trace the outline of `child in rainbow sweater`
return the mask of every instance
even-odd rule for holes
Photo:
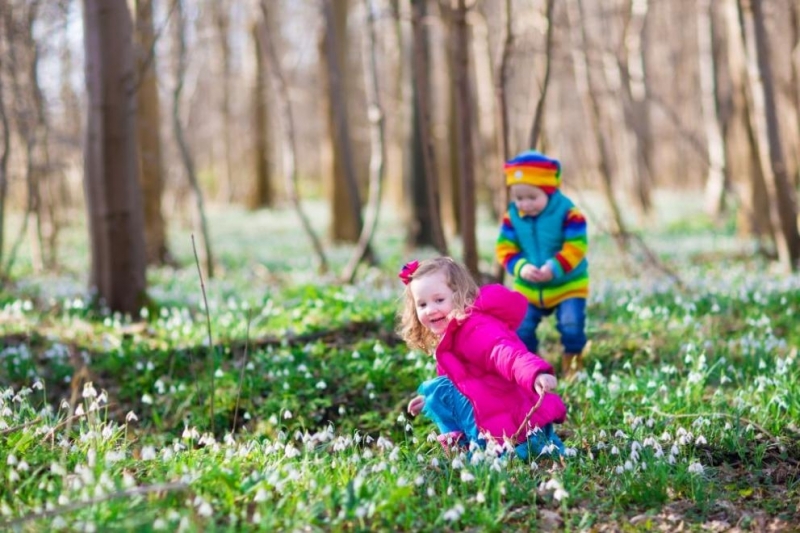
[[[562,374],[569,376],[582,367],[581,355],[587,342],[585,331],[585,311],[589,288],[588,262],[586,258],[587,244],[587,225],[584,216],[568,197],[561,193],[561,163],[536,151],[525,151],[504,164],[505,181],[509,194],[509,207],[503,218],[496,246],[496,258],[514,279],[514,289],[526,296],[529,303],[527,313],[517,333],[531,352],[538,353],[537,327],[544,317],[555,313],[557,325],[564,351],[562,358]]]

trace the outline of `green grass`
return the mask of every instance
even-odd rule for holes
[[[589,346],[586,371],[559,388],[570,408],[569,421],[558,428],[571,452],[563,464],[544,459],[530,463],[484,451],[446,451],[430,438],[434,427],[423,419],[407,420],[403,408],[419,382],[435,373],[432,359],[406,349],[393,333],[400,289],[394,270],[405,258],[400,225],[384,221],[377,250],[384,266],[363,270],[356,285],[340,287],[332,276],[318,276],[308,246],[288,213],[222,211],[211,214],[222,274],[207,284],[214,347],[208,345],[204,310],[187,229],[173,228],[173,249],[183,267],[149,271],[149,285],[156,307],[135,320],[90,309],[84,285],[86,250],[79,227],[65,233],[72,250],[59,274],[36,275],[21,254],[14,285],[0,290],[0,529],[26,531],[227,531],[232,530],[295,531],[439,530],[498,531],[541,529],[648,531],[733,526],[746,530],[787,529],[797,522],[800,497],[800,390],[798,371],[800,277],[771,272],[772,266],[746,254],[750,248],[697,219],[671,221],[666,230],[642,233],[661,259],[682,278],[682,288],[653,267],[626,273],[611,240],[598,232],[591,240],[593,291],[589,306]],[[542,355],[555,363],[559,356],[554,325],[543,324]],[[484,223],[479,230],[483,264],[489,266],[494,227]],[[350,250],[330,249],[333,269],[341,269]],[[314,219],[320,232],[327,220],[323,213]]]

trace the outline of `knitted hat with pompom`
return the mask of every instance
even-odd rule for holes
[[[506,185],[525,184],[535,186],[543,190],[546,194],[551,195],[561,186],[561,165],[559,161],[533,150],[529,150],[519,154],[505,163],[504,170]]]

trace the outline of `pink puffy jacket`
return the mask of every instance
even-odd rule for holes
[[[524,296],[501,285],[495,284],[482,287],[466,319],[451,321],[435,352],[438,374],[447,376],[472,403],[478,429],[498,439],[515,434],[529,411],[540,397],[533,389],[535,378],[542,373],[554,373],[551,364],[529,351],[515,333],[525,315],[528,303]],[[529,421],[529,428],[542,427],[549,423],[562,423],[566,417],[566,406],[557,394],[547,392],[541,404]],[[524,442],[527,431],[521,431],[517,441]]]

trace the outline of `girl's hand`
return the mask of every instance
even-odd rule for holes
[[[417,416],[421,411],[424,407],[425,403],[425,397],[421,395],[418,395],[411,400],[407,407],[407,412],[413,416]]]
[[[549,392],[556,389],[557,385],[557,379],[554,375],[550,374],[540,374],[536,379],[534,383],[534,389],[539,395],[543,395],[544,393]]]

